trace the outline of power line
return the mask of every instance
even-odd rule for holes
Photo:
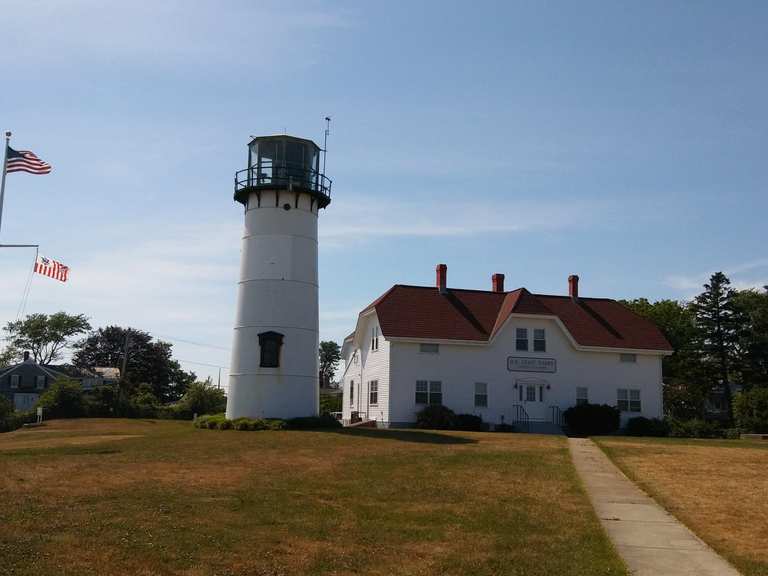
[[[185,339],[170,336],[161,334],[155,332],[154,336],[165,339],[173,341],[192,345],[202,347],[214,349],[230,352],[232,349],[216,345],[206,344]]]
[[[195,365],[207,366],[208,367],[226,369],[228,370],[230,368],[227,366],[222,366],[214,364],[180,359],[176,359],[177,362],[182,362]]]

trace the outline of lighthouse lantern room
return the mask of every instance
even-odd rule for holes
[[[235,174],[235,200],[245,207],[245,225],[242,243],[241,263],[227,408],[227,418],[290,418],[317,414],[319,386],[318,377],[319,318],[318,303],[318,211],[328,206],[331,199],[331,182],[320,169],[320,148],[310,140],[285,135],[255,137],[248,146],[248,167]]]

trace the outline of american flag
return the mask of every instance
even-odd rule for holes
[[[34,267],[34,272],[64,282],[68,281],[69,268],[58,262],[42,256],[38,256],[37,260]]]
[[[17,151],[7,146],[7,156],[6,173],[22,171],[34,174],[47,174],[51,172],[51,166],[37,157],[32,151]]]

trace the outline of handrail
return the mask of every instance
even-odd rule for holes
[[[515,404],[512,406],[513,410],[513,424],[519,424],[527,433],[530,429],[529,416],[523,405]]]
[[[551,405],[550,410],[552,419],[552,423],[553,423],[560,427],[563,427],[564,423],[563,415],[562,411],[560,407],[556,405]]]
[[[243,190],[254,188],[267,188],[271,186],[293,188],[310,191],[330,202],[332,184],[332,180],[316,170],[301,165],[288,162],[263,161],[235,173],[235,194]]]

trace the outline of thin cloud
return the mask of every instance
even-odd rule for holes
[[[760,290],[768,284],[768,277],[765,272],[768,268],[768,259],[758,259],[732,265],[721,270],[731,281],[732,287],[739,290],[756,289]],[[685,298],[692,298],[703,290],[704,285],[714,273],[719,270],[714,270],[690,275],[670,275],[664,278],[664,283],[671,288],[683,294]],[[752,273],[756,271],[760,272],[756,275]]]

